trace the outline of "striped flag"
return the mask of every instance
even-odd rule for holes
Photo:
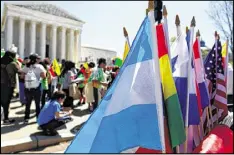
[[[210,51],[205,60],[204,66],[205,66],[206,77],[208,88],[209,95],[210,97],[212,108],[213,122],[210,123],[212,123],[218,119],[223,119],[228,113],[227,103],[226,86],[224,71],[223,65],[222,62],[222,55],[221,53],[222,49],[221,42],[218,40],[217,40],[211,51]],[[218,114],[217,112],[218,109]]]
[[[171,144],[172,148],[173,148],[183,143],[184,143],[185,139],[186,139],[184,127],[184,123],[180,106],[177,92],[175,84],[172,76],[172,72],[169,58],[168,53],[168,49],[166,44],[166,40],[164,32],[163,26],[164,25],[160,24],[156,26],[156,33],[158,49],[158,53],[160,65],[160,72],[164,98],[165,102],[166,114],[167,118]]]
[[[159,69],[156,65],[158,63],[154,53],[155,51],[155,43],[153,40],[152,23],[148,16],[146,16],[134,40],[130,51],[114,82],[111,86],[95,111],[81,129],[67,149],[65,153],[119,153],[135,147],[140,147],[155,150],[165,150],[164,137],[163,112],[160,80],[159,79]]]

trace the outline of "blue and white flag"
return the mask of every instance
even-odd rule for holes
[[[163,125],[162,98],[161,93],[155,93],[157,92],[161,92],[160,78],[156,78],[159,73],[155,68],[154,50],[155,45],[153,45],[152,26],[154,26],[149,17],[147,16],[140,27],[128,55],[115,80],[111,87],[108,91],[95,112],[90,117],[83,127],[81,129],[65,152],[66,153],[120,153],[126,150],[136,147],[141,147],[149,149],[160,150],[164,149],[163,142],[164,130]]]

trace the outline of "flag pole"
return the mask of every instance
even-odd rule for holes
[[[161,134],[160,138],[162,146],[162,153],[164,154],[166,153],[165,138],[165,134],[164,132],[165,128],[164,124],[163,109],[163,99],[162,90],[160,91],[155,91],[156,95],[161,97],[161,100],[158,101],[162,103],[159,103],[160,106],[158,106],[159,118],[159,126],[161,126],[161,128],[159,130],[160,136]],[[160,79],[159,83],[158,84],[160,85],[162,80],[161,80],[159,64],[158,51],[157,43],[157,39],[156,35],[152,35],[153,47],[152,45],[153,50],[154,64],[155,73],[160,73],[155,75],[156,77],[156,79]],[[148,14],[150,20],[153,25],[151,26],[151,30],[153,34],[156,34],[155,22],[154,13],[154,1],[149,0],[148,3],[148,9],[147,7],[146,11]]]
[[[200,31],[198,30],[196,34],[196,36],[198,40],[199,50],[198,48],[201,62],[202,69],[201,67],[202,71],[202,72],[204,76],[204,69],[203,60],[201,55],[200,42]],[[201,137],[200,137],[202,141],[203,136],[204,138],[204,133],[203,124],[202,115],[200,118],[200,123],[201,121],[200,126],[198,126],[199,135],[201,135]],[[200,130],[201,128],[202,130],[203,131]]]
[[[215,46],[215,52],[216,58],[215,56],[216,60],[215,58],[216,62],[215,65],[216,63],[216,71],[215,69],[216,73],[216,86],[217,84],[217,69],[218,71],[217,67],[218,55],[217,57],[218,51],[218,46],[219,36],[216,30],[215,33],[215,41],[216,39]],[[217,116],[216,124],[215,125],[219,124],[218,123],[219,115],[218,111],[219,112],[218,108],[215,107],[217,113],[216,117]]]
[[[177,28],[177,36],[178,38],[181,34],[180,24],[180,20],[178,15],[176,15],[175,22],[175,24]]]
[[[186,137],[185,146],[184,144],[185,152],[183,153],[187,153],[188,151],[187,147],[188,133],[188,128],[189,112],[189,94],[191,79],[189,72],[191,69],[192,56],[193,52],[193,40],[194,32],[194,28],[196,24],[195,17],[193,16],[190,27],[190,41],[189,45],[190,45],[189,51],[189,55],[188,70],[188,74],[187,89],[187,99],[186,114],[185,123]]]
[[[170,65],[172,69],[171,58],[170,46],[169,37],[168,27],[167,14],[168,16],[167,10],[165,4],[163,7],[163,13],[162,13],[164,21],[163,26],[164,24],[164,32],[166,36],[164,37],[166,37],[166,41],[168,50],[168,54],[170,62]]]
[[[179,17],[180,16],[176,15],[175,24],[177,28],[177,36],[178,38],[181,34],[180,23]],[[179,146],[176,146],[176,153],[180,153],[180,149]]]

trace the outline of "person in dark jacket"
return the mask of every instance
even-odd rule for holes
[[[10,50],[6,51],[5,55],[1,58],[1,104],[3,108],[4,114],[4,118],[3,123],[5,124],[9,124],[15,122],[15,120],[14,119],[10,119],[8,118],[9,112],[9,106],[11,101],[12,95],[13,97],[14,90],[16,87],[16,75],[19,71],[20,67],[15,58],[16,58],[16,51],[15,47],[12,47]]]

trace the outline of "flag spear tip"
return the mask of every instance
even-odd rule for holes
[[[180,20],[178,15],[176,15],[175,23],[177,27],[178,26],[180,25]]]
[[[154,1],[149,0],[148,3],[148,11],[154,10]]]
[[[218,34],[216,30],[215,32],[215,36],[216,38]]]
[[[198,29],[196,36],[199,37],[200,37],[200,31]]]
[[[163,16],[167,17],[166,16],[168,15],[167,10],[165,4],[163,7]]]
[[[189,29],[187,25],[186,28],[186,33],[188,33]]]
[[[198,30],[196,34],[196,37],[200,37],[200,31]]]
[[[195,27],[196,25],[195,17],[193,16],[191,23],[191,27]]]
[[[123,27],[123,32],[125,37],[129,36],[128,35],[127,31],[125,27]]]

